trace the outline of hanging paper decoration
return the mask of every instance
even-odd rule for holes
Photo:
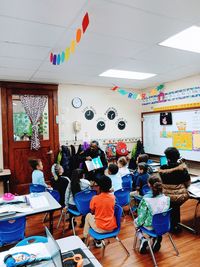
[[[68,47],[63,51],[57,54],[54,54],[52,51],[50,54],[50,63],[52,63],[54,65],[59,65],[65,61],[65,60],[68,61],[71,54],[75,52],[76,45],[79,43],[89,24],[89,17],[88,13],[86,13],[83,18],[82,23],[82,31],[79,27],[76,31],[76,36],[74,40],[73,38],[70,44],[70,47]]]
[[[165,93],[161,92],[154,96],[151,95],[146,97],[143,101],[142,105],[156,104],[162,102],[167,102],[171,101],[180,100],[188,98],[193,98],[200,97],[200,87],[198,86],[196,86],[196,87],[180,89],[178,90],[166,92]]]
[[[128,95],[128,99],[129,98],[137,100],[143,100],[143,101],[147,99],[148,96],[156,97],[156,99],[158,99],[158,95],[157,94],[161,95],[160,96],[160,100],[161,99],[163,100],[165,95],[163,91],[162,93],[161,91],[164,87],[164,85],[162,84],[157,87],[152,89],[149,93],[139,93],[129,92],[124,89],[117,86],[115,86],[112,88],[111,89],[112,91],[116,91],[122,95]]]

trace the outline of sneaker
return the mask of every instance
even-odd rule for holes
[[[158,236],[158,237],[153,239],[153,243],[152,248],[153,252],[158,252],[159,251],[161,246],[162,236]]]
[[[141,240],[140,247],[139,246],[139,251],[141,254],[145,254],[147,251],[148,242],[146,238],[143,237]]]
[[[104,241],[102,240],[96,240],[95,238],[94,242],[96,247],[98,248],[102,248],[104,244]]]

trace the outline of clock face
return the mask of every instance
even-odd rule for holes
[[[103,121],[99,121],[97,124],[97,128],[100,132],[101,131],[105,129],[105,122]]]
[[[94,112],[91,110],[87,110],[85,113],[85,118],[88,120],[92,120],[94,116]]]
[[[118,124],[118,129],[120,130],[124,130],[126,126],[126,123],[123,121],[119,121]]]
[[[115,112],[112,110],[110,110],[107,115],[108,119],[113,120],[116,116]]]
[[[78,97],[74,97],[76,98],[73,98],[72,102],[72,106],[75,108],[80,108],[82,105],[82,100]]]

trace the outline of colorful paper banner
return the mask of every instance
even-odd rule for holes
[[[76,46],[79,43],[89,24],[89,16],[87,12],[83,18],[82,23],[82,31],[79,27],[76,31],[76,38],[71,40],[70,46],[65,49],[65,51],[61,51],[60,53],[56,54],[55,55],[52,51],[50,54],[50,60],[51,64],[55,65],[59,65],[65,61],[65,60],[68,61],[71,54],[75,52]]]

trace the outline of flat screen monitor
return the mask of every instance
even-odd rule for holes
[[[160,166],[166,165],[168,162],[166,156],[161,156],[160,159]]]

